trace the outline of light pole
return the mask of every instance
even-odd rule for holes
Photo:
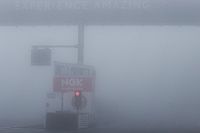
[[[84,25],[80,24],[78,27],[78,64],[84,64]]]

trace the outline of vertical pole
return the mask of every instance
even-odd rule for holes
[[[83,24],[79,24],[78,27],[78,62],[76,63],[80,64],[84,64],[84,25]],[[81,109],[77,108],[77,116],[78,122],[77,120],[78,123],[77,124],[78,130],[80,127],[79,122],[80,124],[79,120],[80,122],[80,110]]]
[[[84,26],[85,25],[81,24],[79,25],[78,26],[78,64],[83,64],[84,62]]]
[[[61,92],[61,112],[65,111],[64,110],[63,105],[64,107],[64,92]]]

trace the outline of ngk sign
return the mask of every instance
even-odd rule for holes
[[[60,91],[65,92],[78,90],[87,91],[92,91],[93,89],[93,78],[91,77],[92,78],[88,77],[55,77],[54,80],[54,91]]]
[[[77,90],[86,91],[92,91],[94,88],[94,86],[95,72],[93,68],[89,66],[82,65],[68,64],[55,62],[55,72],[53,84],[54,90],[56,92],[69,92]]]

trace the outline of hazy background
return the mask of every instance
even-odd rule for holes
[[[119,124],[122,127],[130,126],[141,127],[200,127],[200,70],[200,37],[200,27],[190,26],[88,26],[85,30],[85,64],[95,66],[97,73],[96,90],[97,112],[99,122],[101,126],[115,126]],[[31,45],[46,44],[53,44],[66,43],[66,45],[77,44],[77,28],[73,26],[68,26],[20,27],[16,27],[0,27],[0,120],[11,121],[42,121],[45,113],[45,102],[46,92],[50,90],[52,86],[52,75],[53,71],[52,67],[34,67],[30,65],[30,55]],[[57,49],[53,51],[53,60],[65,61],[75,63],[77,58],[75,49],[71,49],[65,50]]]

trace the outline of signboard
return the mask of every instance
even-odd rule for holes
[[[94,67],[84,65],[68,64],[55,62],[55,73],[54,77],[53,86],[55,92],[69,92],[77,90],[84,91],[88,92],[94,90],[94,88],[95,72],[93,68]]]
[[[41,48],[43,49],[37,48],[32,48],[31,53],[31,65],[42,66],[47,66],[51,65],[51,49],[47,48]]]
[[[70,24],[103,25],[107,24],[110,25],[116,24],[131,25],[181,25],[200,25],[200,0],[0,0],[0,25],[66,25]]]
[[[57,91],[72,91],[79,90],[88,91],[92,91],[93,89],[93,78],[91,77],[76,77],[78,76],[72,77],[58,77],[60,76],[54,78],[54,90]]]

